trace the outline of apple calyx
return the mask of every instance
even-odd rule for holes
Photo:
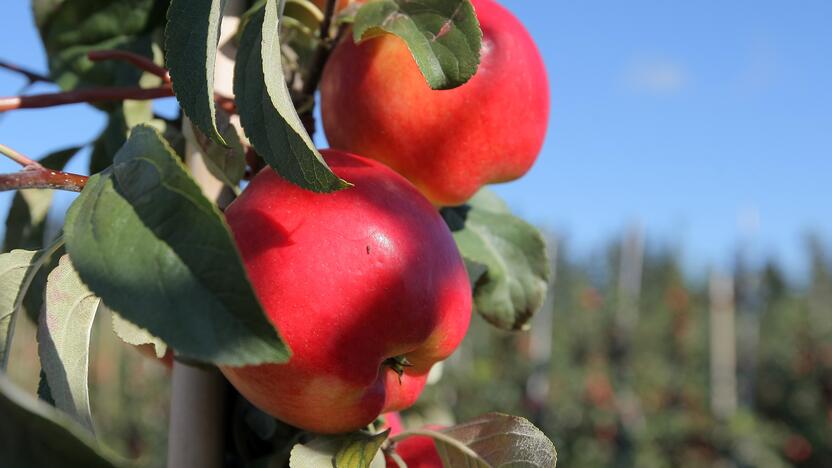
[[[408,357],[401,355],[403,356],[397,356],[386,359],[382,364],[382,367],[388,367],[394,371],[398,376],[400,385],[402,376],[406,368],[414,366],[407,358]]]

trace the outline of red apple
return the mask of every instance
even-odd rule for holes
[[[262,410],[290,424],[318,433],[348,432],[367,426],[381,413],[406,408],[417,400],[433,364],[450,356],[465,335],[471,315],[471,292],[465,268],[448,228],[433,206],[404,178],[376,161],[326,149],[322,154],[337,175],[355,184],[353,188],[329,194],[312,193],[283,180],[269,167],[260,172],[225,212],[251,281],[265,311],[293,352],[288,364],[221,368],[222,372],[243,395]]]
[[[396,453],[402,458],[409,468],[442,468],[443,464],[437,451],[435,443],[432,438],[425,436],[411,436],[401,441],[397,442],[393,448]],[[387,468],[398,468],[398,465],[393,458],[386,455]],[[441,426],[429,425],[425,428],[438,431],[444,428]],[[391,430],[391,435],[394,435]]]
[[[324,70],[321,86],[323,124],[330,146],[381,161],[409,179],[436,205],[449,206],[462,204],[485,184],[513,180],[525,174],[536,160],[546,133],[549,110],[549,89],[544,64],[532,38],[520,22],[507,10],[492,0],[472,0],[483,32],[483,44],[479,69],[473,78],[458,88],[439,91],[431,90],[403,41],[392,35],[383,35],[369,39],[357,45],[348,36],[336,47]]]

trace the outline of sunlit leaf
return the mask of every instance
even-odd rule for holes
[[[394,34],[404,41],[429,85],[434,89],[448,89],[460,86],[474,76],[479,65],[482,34],[474,9],[469,0],[380,0],[370,2],[357,11],[354,21],[353,30],[354,40],[358,42],[383,34]]]
[[[50,273],[47,281],[45,306],[38,325],[38,353],[50,390],[50,395],[56,407],[71,416],[80,424],[92,432],[93,426],[89,397],[88,384],[89,351],[92,326],[100,301],[82,282],[73,268],[69,258],[65,255],[60,260],[58,267]]]
[[[278,31],[278,1],[268,0],[264,8],[253,15],[243,32],[235,66],[234,90],[241,123],[247,136],[258,153],[285,179],[303,188],[318,192],[330,192],[349,187],[348,183],[339,178],[329,169],[304,128],[295,108],[285,82]]]
[[[141,124],[133,129],[127,143],[117,154],[112,169],[92,177],[68,212],[65,230],[68,252],[81,278],[113,311],[162,340],[184,357],[199,361],[238,366],[287,361],[290,353],[264,314],[250,284],[230,232],[219,210],[204,196],[179,159],[157,131]]]
[[[524,221],[510,214],[501,200],[488,192],[476,195],[467,205],[443,209],[442,214],[449,226],[471,274],[477,277],[474,286],[474,297],[475,309],[489,322],[501,328],[511,330],[524,329],[535,312],[542,307],[548,287],[550,268],[544,239],[538,230]]]
[[[171,75],[174,92],[184,112],[201,131],[220,145],[227,144],[217,127],[214,97],[214,74],[222,16],[225,0],[206,0],[202,1],[182,0],[171,0],[167,16],[168,20],[165,31],[166,63]]]

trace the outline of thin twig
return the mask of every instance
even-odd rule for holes
[[[123,50],[101,50],[99,51],[93,51],[88,53],[88,59],[94,62],[100,61],[117,60],[125,61],[140,69],[153,74],[161,78],[164,82],[169,84],[171,80],[168,70],[158,65],[148,58],[144,56]]]
[[[22,75],[28,79],[30,83],[38,82],[42,82],[51,83],[52,81],[49,77],[32,71],[19,66],[14,64],[9,63],[5,61],[0,60],[0,68],[2,68]]]
[[[324,12],[324,17],[322,22],[320,26],[319,35],[320,39],[325,42],[329,39],[332,20],[335,14],[335,11],[337,0],[327,0]]]
[[[30,166],[20,172],[9,174],[0,174],[0,191],[37,188],[40,189],[53,189],[80,192],[84,187],[88,179],[86,176],[60,171],[50,170],[42,167],[38,168]]]
[[[155,88],[123,87],[118,87],[91,89],[84,89],[65,92],[51,93],[36,95],[8,97],[0,98],[0,112],[11,110],[50,107],[70,104],[128,100],[146,100],[174,96],[173,92],[169,84]]]
[[[313,95],[317,89],[322,76],[324,67],[335,45],[339,43],[348,29],[348,25],[344,24],[339,29],[334,39],[323,40],[316,51],[314,59],[308,78],[304,85],[303,93],[307,95]]]
[[[29,167],[40,168],[42,169],[42,166],[37,162],[17,151],[5,145],[0,144],[0,154],[1,154],[16,162],[25,168]]]
[[[324,12],[324,17],[321,23],[319,33],[319,43],[313,61],[307,81],[304,84],[303,93],[310,96],[314,94],[318,87],[324,67],[334,46],[340,41],[347,28],[346,25],[342,25],[338,30],[334,38],[330,37],[332,21],[335,15],[337,0],[327,0]]]

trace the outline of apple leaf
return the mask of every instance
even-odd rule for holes
[[[364,432],[358,432],[341,436],[320,436],[305,444],[296,444],[291,451],[290,458],[290,468],[316,468],[324,466],[331,466],[341,468],[383,468],[386,464],[380,448],[390,433],[389,429],[377,434],[371,434]]]
[[[334,466],[348,468],[369,468],[378,457],[383,460],[384,456],[380,454],[381,445],[385,442],[390,432],[390,428],[385,431],[377,434],[357,433],[350,435],[337,451],[334,458]]]
[[[40,251],[13,250],[7,253],[0,254],[0,371],[4,371],[7,366],[17,312],[20,308],[24,297],[36,273],[44,263],[60,245],[62,241],[58,241],[48,248]]]
[[[396,35],[404,41],[431,88],[438,90],[455,88],[467,82],[476,72],[479,65],[482,34],[474,9],[469,0],[380,0],[367,3],[356,12],[353,28],[353,38],[356,43],[387,33]]]
[[[69,415],[90,432],[94,431],[89,398],[88,381],[89,349],[93,322],[101,300],[90,292],[78,276],[68,257],[64,255],[60,260],[57,268],[50,273],[47,281],[45,306],[38,324],[38,351],[43,371],[56,407]]]
[[[525,466],[555,468],[557,461],[557,453],[553,444],[540,429],[524,418],[496,413],[489,413],[462,424],[443,430],[443,434],[461,442],[478,454],[490,465],[495,467],[512,466]],[[440,456],[447,466],[458,466],[454,460],[461,460],[455,456],[455,451],[440,441],[437,445]]]
[[[474,282],[474,308],[489,322],[502,329],[511,330],[527,329],[530,318],[543,306],[551,273],[544,239],[538,230],[524,221],[510,214],[502,201],[495,195],[486,190],[479,193],[466,205],[442,209],[441,213],[451,230],[471,275],[478,276]],[[482,265],[486,270],[483,274]]]
[[[287,361],[290,353],[263,312],[251,286],[229,230],[216,206],[203,196],[199,186],[191,179],[182,163],[159,133],[151,127],[140,125],[133,129],[127,142],[117,154],[111,169],[93,176],[69,210],[65,226],[67,250],[80,277],[88,287],[119,315],[164,341],[186,359],[237,366]]]
[[[143,73],[135,67],[122,61],[91,62],[87,57],[88,52],[96,50],[121,49],[152,57],[153,30],[163,25],[164,13],[159,7],[163,2],[155,0],[111,0],[107,2],[96,0],[65,0],[59,1],[37,0],[32,2],[35,19],[48,56],[51,77],[64,89],[94,86],[121,86],[136,85]]]
[[[406,432],[394,438],[398,441],[414,436],[427,436],[433,439],[438,453],[445,467],[454,467],[461,466],[481,468],[519,466],[554,468],[557,462],[557,454],[553,443],[536,427],[527,420],[523,418],[496,413],[489,413],[462,424],[438,431],[424,429]]]
[[[206,167],[212,175],[231,188],[236,190],[245,172],[245,152],[235,126],[231,124],[228,115],[220,110],[217,114],[217,127],[227,144],[227,146],[220,145],[209,138],[194,125],[191,127],[193,140],[201,150]]]
[[[268,0],[263,9],[252,15],[242,34],[235,67],[234,90],[240,119],[245,132],[258,154],[285,179],[305,189],[317,192],[330,192],[350,187],[349,183],[337,177],[326,164],[304,128],[295,108],[285,82],[279,38],[278,0]]]
[[[101,447],[92,436],[67,416],[45,403],[37,400],[12,384],[4,374],[0,373],[0,452],[3,466],[11,468],[46,467],[114,468],[120,464],[116,461],[117,457]]]
[[[106,310],[111,312],[113,332],[124,342],[134,346],[151,345],[153,346],[156,357],[160,359],[164,357],[167,351],[167,346],[163,341],[149,333],[148,331],[123,318],[115,312],[110,310],[103,303],[99,306],[101,310]]]
[[[222,13],[226,0],[195,1],[189,0],[171,0],[167,16],[168,21],[165,31],[166,63],[170,73],[174,92],[184,112],[203,133],[222,146],[226,146],[226,141],[217,127],[214,94],[214,79],[215,65],[221,26]]]
[[[30,250],[42,248],[44,244],[44,233],[46,225],[46,219],[52,199],[53,191],[45,189],[30,189],[26,190],[18,190],[15,194],[6,221],[6,231],[2,251],[9,251],[16,249],[26,249]],[[57,170],[62,170],[68,161],[79,151],[82,147],[73,147],[54,152],[37,161],[46,168]]]

